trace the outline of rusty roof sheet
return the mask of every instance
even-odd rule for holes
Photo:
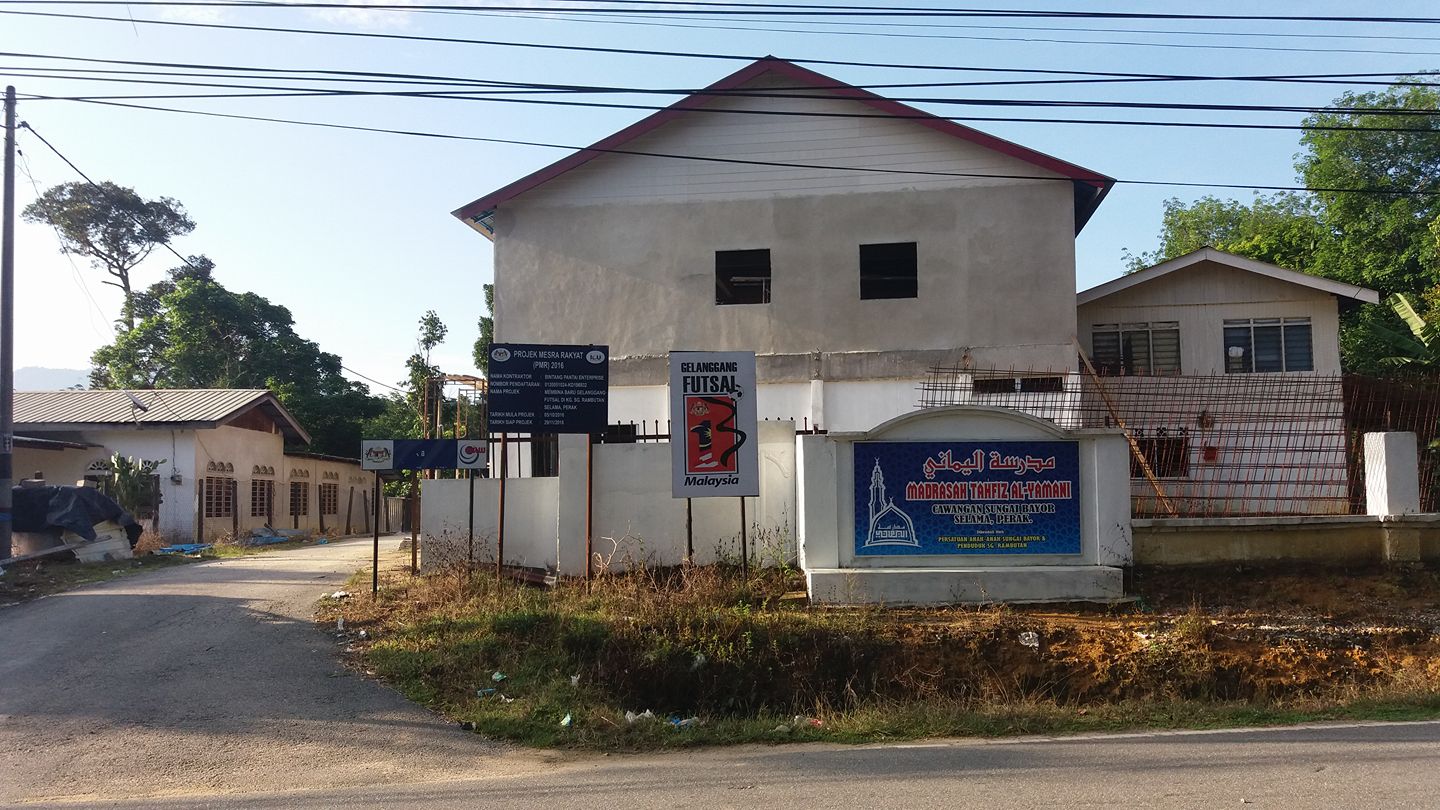
[[[262,407],[276,422],[287,436],[308,443],[311,438],[272,393],[264,389],[165,389],[161,390],[89,390],[15,391],[14,396],[14,420],[17,431],[74,430],[88,427],[121,426],[172,428],[181,425],[189,427],[216,427],[254,407]]]

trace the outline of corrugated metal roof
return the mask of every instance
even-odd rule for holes
[[[182,424],[194,427],[212,427],[253,406],[261,405],[281,426],[286,434],[308,443],[310,437],[272,394],[264,389],[165,389],[161,390],[90,390],[16,391],[14,395],[14,422],[18,430],[58,430],[109,425],[123,425],[163,427]]]

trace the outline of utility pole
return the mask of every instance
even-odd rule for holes
[[[14,86],[7,86],[5,94],[5,141],[3,167],[3,221],[3,234],[0,238],[0,559],[12,557],[13,465],[13,401],[14,277],[16,92]]]

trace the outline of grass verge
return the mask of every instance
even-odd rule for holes
[[[1440,642],[1427,619],[1411,625],[1392,615],[1382,624],[1328,622],[1302,611],[1258,616],[1234,604],[1121,612],[994,607],[915,610],[810,607],[794,593],[800,582],[795,572],[766,570],[747,582],[724,567],[639,572],[542,590],[456,570],[418,579],[388,574],[378,599],[324,600],[318,618],[330,627],[344,617],[346,630],[338,634],[359,668],[394,685],[408,697],[488,736],[532,746],[612,750],[648,750],[699,745],[817,740],[857,743],[945,736],[1070,733],[1145,728],[1202,728],[1352,719],[1440,718]],[[626,715],[647,710],[657,716],[630,722]]]

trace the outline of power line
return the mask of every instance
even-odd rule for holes
[[[696,107],[683,108],[688,112],[716,115],[839,119],[932,120],[972,123],[1035,123],[1077,125],[1287,131],[1332,131],[1424,134],[1440,134],[1440,130],[1419,127],[1322,124],[1296,124],[1120,119],[1048,118],[1003,116],[955,116],[926,113],[858,113],[826,111]],[[156,94],[59,96],[25,93],[26,100],[83,102],[129,106],[123,102],[142,100],[203,100],[334,97],[382,97],[455,100],[462,101],[658,112],[671,107],[616,102],[488,97],[437,91],[284,90],[278,92],[205,94]],[[1390,115],[1403,117],[1428,118],[1440,115],[1440,111],[1387,108],[1246,107],[1242,105],[1173,105],[1145,102],[1085,102],[947,99],[922,98],[905,100],[943,104],[1029,108],[1101,108],[1111,106],[1120,108],[1273,112],[1292,112]],[[762,97],[776,99],[815,98],[782,94]]]
[[[31,126],[28,121],[22,120],[17,127],[27,130],[39,140],[67,165],[88,183],[92,186],[104,192],[104,187],[85,174],[78,166],[62,153],[48,140]],[[169,241],[160,243],[190,269],[201,272],[189,259],[178,252]],[[144,225],[138,218],[132,214],[128,215],[139,225]]]
[[[1432,196],[1440,192],[1412,189],[1359,188],[1290,186],[1110,178],[1099,175],[1087,178],[1062,178],[1027,175],[951,172],[863,167],[689,155],[589,146],[579,146],[531,141],[331,123],[114,102],[96,101],[90,103],[106,106],[219,118],[435,139],[523,146],[542,148],[712,163],[881,174],[963,178],[1031,180],[1053,182],[1071,182],[1075,180],[1144,186],[1322,193],[1348,193],[1399,196]]]
[[[637,9],[614,8],[618,5],[646,6],[645,14],[747,14],[789,16],[901,16],[946,17],[1094,19],[1352,23],[1429,24],[1440,23],[1440,18],[1342,15],[1265,15],[1082,11],[1038,9],[965,9],[916,6],[858,6],[827,4],[706,2],[702,0],[607,0],[607,6],[567,7],[566,2],[584,2],[588,0],[554,0],[557,4],[541,8],[529,7],[541,13],[637,13]],[[526,10],[522,7],[499,5],[422,5],[371,3],[299,2],[265,0],[235,2],[228,0],[149,0],[146,5],[191,7],[264,8],[334,8],[348,10]],[[131,5],[125,0],[0,0],[1,5],[55,5],[114,6]]]
[[[546,107],[574,107],[655,112],[668,109],[656,105],[598,101],[559,101],[541,98],[510,98],[481,95],[483,91],[384,91],[377,89],[290,88],[282,86],[219,84],[212,82],[143,81],[95,76],[42,76],[46,78],[137,84],[200,86],[207,88],[251,89],[270,92],[229,92],[218,94],[42,95],[32,95],[32,101],[154,101],[162,99],[323,98],[409,98],[539,105]],[[1440,115],[1440,111],[1392,107],[1287,107],[1283,105],[1245,104],[1183,104],[1179,102],[1137,101],[1069,101],[1046,99],[895,97],[886,101],[980,107],[1031,108],[1080,108],[1084,110],[1155,110],[1232,112],[1304,112],[1308,114],[1357,114],[1425,118]],[[1211,127],[1248,128],[1260,125],[1191,121],[1058,120],[1054,118],[995,118],[951,117],[920,112],[908,115],[891,112],[836,112],[789,110],[733,110],[729,108],[695,107],[689,111],[711,114],[827,118],[890,118],[894,120],[928,120],[939,117],[949,121],[1003,121],[1007,123],[1089,124],[1177,127]],[[713,95],[718,98],[833,99],[832,95],[770,94],[766,92],[722,92],[718,95],[696,90],[693,95]],[[1294,130],[1384,131],[1390,134],[1417,130],[1405,127],[1349,127],[1301,124],[1264,126]],[[617,92],[621,94],[645,94],[644,89],[614,89],[593,92]]]
[[[1357,80],[1381,77],[1412,77],[1417,74],[1407,71],[1374,73],[1286,74],[1259,75],[1255,74],[1218,75],[1142,73],[1021,68],[1002,68],[987,66],[913,66],[890,64],[882,67],[929,69],[996,74],[1026,73],[1050,76],[1081,77],[1085,78],[1008,80],[992,82],[946,82],[866,83],[861,88],[878,89],[1026,84],[1110,83],[1115,82],[1321,82],[1341,84],[1401,84],[1434,87],[1436,83],[1401,80],[1397,82],[1366,82]],[[419,80],[503,87],[561,88],[582,91],[605,91],[606,87],[590,85],[544,84],[419,74],[327,69],[306,69],[125,60],[18,52],[0,52],[0,56],[147,67],[162,67],[180,70],[224,70],[254,73],[311,73],[325,76]],[[754,61],[756,57],[737,55],[677,54],[699,58]],[[818,89],[850,89],[845,84],[832,87],[774,87],[771,91]],[[824,64],[855,66],[878,66],[874,63],[830,61]],[[700,92],[703,88],[654,91],[689,94]],[[643,54],[652,52],[636,50],[630,53]],[[804,63],[808,60],[786,60]]]
[[[230,23],[165,20],[35,11],[0,10],[0,15],[6,15],[113,22],[191,28],[358,38],[523,48],[559,51],[708,59],[738,61],[755,61],[755,56],[728,54],[702,54],[686,52],[527,42],[517,42],[362,31],[342,31],[274,26],[245,25]],[[950,66],[863,62],[843,60],[789,59],[802,64],[921,70],[969,70]],[[1395,54],[1391,49],[1374,53]],[[1105,44],[1095,40],[1084,44]],[[1416,52],[1410,55],[1435,55]]]
[[[715,31],[731,31],[881,38],[1094,45],[1211,50],[1229,50],[1292,53],[1339,53],[1417,56],[1434,56],[1440,52],[1367,48],[1278,46],[1274,45],[1226,44],[1066,38],[1055,36],[1008,36],[971,34],[917,33],[886,31],[781,27],[763,20],[727,19],[726,23],[753,22],[753,26],[719,24],[696,18],[674,17],[661,21],[648,18],[627,18],[616,16],[593,18],[575,14],[558,17],[537,16],[523,12],[461,12],[421,11],[425,13],[509,19],[546,20],[586,24],[603,24]],[[1197,32],[1010,26],[923,25],[908,26],[932,30],[937,28],[954,29],[1118,32],[1136,35],[1242,36],[1307,37],[1306,34],[1266,33]],[[789,25],[832,26],[840,25],[876,27],[901,26],[906,24],[853,21],[833,23],[817,20],[787,20]],[[1422,41],[1438,41],[1436,37],[1377,37],[1381,39],[1410,39]],[[1347,39],[1347,35],[1335,34],[1316,37]],[[673,22],[677,20],[694,20],[694,23]]]
[[[64,249],[64,239],[58,226],[53,222],[49,222],[61,247],[61,251],[72,271],[72,277],[77,287],[88,301],[95,313],[99,315],[102,323],[108,323],[109,320],[92,294],[70,251]],[[21,169],[30,183],[37,199],[43,196],[38,182],[29,164],[28,156],[23,151],[17,150],[20,159],[19,164]],[[87,313],[87,323],[98,338],[103,340],[105,336]]]

